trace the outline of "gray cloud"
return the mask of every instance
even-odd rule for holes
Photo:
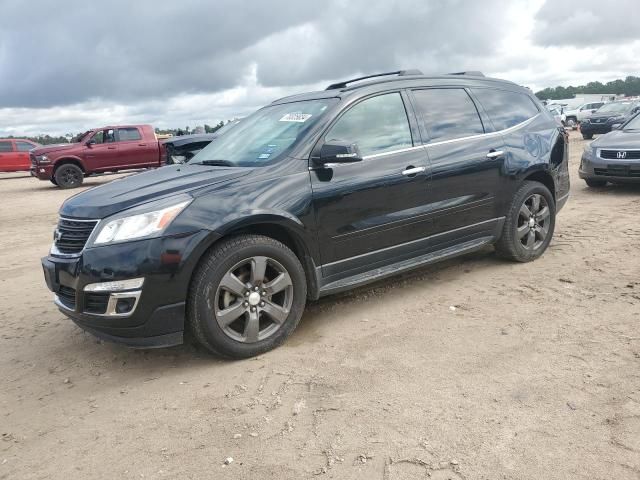
[[[504,2],[499,0],[473,1],[413,1],[372,3],[364,0],[335,0],[325,3],[278,0],[218,0],[214,2],[191,0],[167,3],[150,0],[111,0],[107,3],[4,0],[0,24],[0,104],[4,107],[45,107],[74,104],[94,98],[131,102],[186,93],[216,92],[239,84],[256,64],[258,83],[270,86],[287,86],[332,79],[357,73],[385,70],[406,66],[411,61],[430,71],[446,68],[465,68],[458,62],[469,62],[472,55],[489,55],[500,38],[486,33],[492,22],[501,22]]]
[[[547,0],[535,17],[533,40],[536,44],[544,46],[574,46],[579,47],[599,45],[613,45],[623,43],[630,40],[638,39],[639,34],[638,19],[640,8],[639,0],[608,0],[604,2],[600,0],[582,0],[578,3]]]

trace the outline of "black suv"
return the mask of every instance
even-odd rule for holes
[[[584,139],[592,139],[594,134],[602,134],[607,133],[624,123],[640,111],[640,102],[635,100],[625,100],[623,101],[618,101],[605,104],[589,116],[580,122],[580,130]]]
[[[84,329],[101,338],[144,348],[180,344],[187,329],[208,349],[223,356],[239,358],[259,354],[277,346],[294,330],[308,301],[493,244],[501,256],[520,262],[535,260],[545,251],[554,233],[555,215],[568,199],[567,136],[530,91],[506,81],[486,78],[479,73],[426,76],[417,71],[400,71],[333,84],[323,91],[282,98],[252,114],[185,164],[169,166],[120,179],[69,198],[62,206],[50,254],[42,260],[46,280],[60,310]]]

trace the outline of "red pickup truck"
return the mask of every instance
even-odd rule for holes
[[[164,157],[152,125],[124,125],[106,127],[90,130],[77,137],[72,143],[42,146],[30,151],[31,175],[41,180],[48,180],[61,188],[75,188],[82,184],[84,177],[94,174],[106,172],[115,172],[119,170],[158,167],[164,163]]]

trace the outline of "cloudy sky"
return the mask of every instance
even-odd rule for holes
[[[542,0],[312,0],[110,0],[106,2],[63,0],[0,0],[0,136],[43,133],[64,134],[107,124],[128,123],[150,123],[159,128],[193,126],[246,115],[267,102],[284,95],[326,87],[332,80],[401,68],[420,68],[425,74],[474,69],[537,89],[549,86],[579,84],[594,80],[606,81],[640,73],[640,0],[582,0],[578,2]]]

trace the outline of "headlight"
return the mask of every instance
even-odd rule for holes
[[[584,147],[584,153],[591,153],[592,148],[591,145],[592,142],[588,142]]]
[[[157,235],[166,229],[177,216],[192,200],[191,199],[181,201],[160,209],[124,216],[110,220],[101,228],[93,243],[95,245],[132,240]]]
[[[40,155],[35,157],[38,164],[45,164],[50,162],[49,158],[45,155]]]
[[[612,117],[608,118],[608,121],[611,122],[620,121],[624,119],[624,117],[620,115],[619,115]]]

